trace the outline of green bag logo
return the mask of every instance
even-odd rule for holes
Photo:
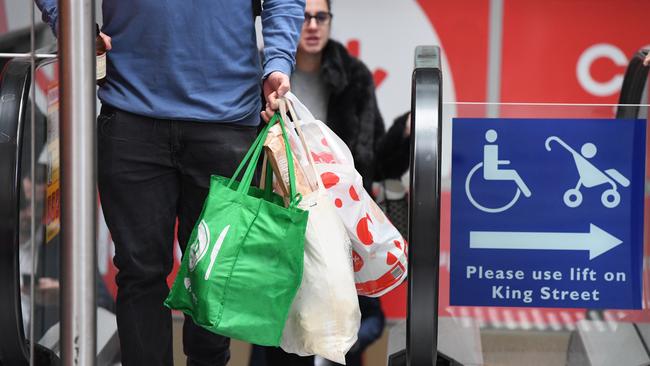
[[[207,281],[210,275],[217,256],[220,249],[225,239],[231,225],[227,225],[221,232],[215,244],[211,253],[209,266],[206,271],[204,279]]]
[[[200,260],[204,257],[207,252],[210,241],[210,231],[208,225],[203,219],[199,224],[198,229],[197,236],[194,242],[190,247],[188,268],[192,273]]]

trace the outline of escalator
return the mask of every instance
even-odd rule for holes
[[[411,137],[409,223],[409,237],[408,312],[406,323],[399,324],[393,327],[389,335],[388,358],[388,366],[415,365],[455,366],[460,364],[438,347],[438,298],[439,284],[438,275],[440,251],[441,154],[442,146],[442,61],[440,48],[432,46],[421,46],[416,49],[412,79],[412,91],[411,114],[413,122],[413,133]]]
[[[632,321],[620,324],[614,329],[596,332],[588,331],[589,327],[582,327],[573,332],[570,339],[567,366],[593,366],[606,365],[615,362],[622,365],[633,364],[650,364],[650,325],[645,321]],[[625,74],[615,114],[617,119],[639,119],[648,120],[648,92],[647,81],[650,68],[643,65],[643,61],[650,51],[646,50],[640,50],[630,59]],[[598,321],[589,319],[584,322],[589,325],[597,325]],[[601,311],[589,311],[590,314],[601,314]],[[601,344],[601,347],[593,347],[594,344]],[[646,172],[646,187],[648,179],[648,172]],[[646,156],[649,148],[646,144]],[[647,275],[644,275],[644,281],[647,281]],[[646,188],[646,201],[648,193]],[[644,289],[648,289],[646,283]]]
[[[27,58],[14,58],[7,62],[0,77],[0,218],[0,287],[4,289],[0,304],[0,365],[29,365],[33,349],[33,364],[41,366],[58,365],[60,361],[60,256],[60,215],[59,158],[58,63],[55,58],[36,60],[34,84],[31,75],[31,60]],[[97,365],[112,365],[120,360],[115,318],[111,311],[112,300],[102,283],[98,283],[98,292],[108,299],[98,311]],[[34,120],[32,124],[32,104],[34,107]],[[36,244],[32,250],[32,241]]]
[[[407,322],[394,326],[390,331],[387,362],[389,366],[406,365],[416,366],[433,365],[444,366],[483,365],[481,343],[486,335],[477,336],[480,330],[476,323],[465,332],[456,322],[444,323],[451,318],[439,318],[439,275],[441,199],[440,175],[443,104],[441,94],[442,88],[440,54],[436,47],[421,47],[416,52],[412,84],[412,103],[411,112],[414,117],[414,132],[412,138],[409,229],[409,281]],[[622,323],[617,329],[630,331],[617,334],[602,332],[602,320],[594,320],[596,332],[586,333],[583,328],[572,329],[564,364],[568,366],[590,366],[611,364],[612,356],[622,365],[650,364],[650,325]],[[647,89],[648,67],[643,66],[643,60],[649,51],[643,49],[633,56],[628,65],[615,114],[617,119],[648,119],[647,107],[642,105],[648,100]],[[536,114],[535,110],[550,112],[533,105],[522,114]],[[510,339],[521,339],[523,333],[509,332]],[[458,359],[471,360],[473,352],[478,355],[477,360],[459,362]],[[605,363],[601,363],[603,352],[608,353]],[[585,339],[594,335],[600,339]],[[603,344],[600,350],[593,344]],[[590,322],[589,317],[582,322]]]
[[[40,305],[30,310],[31,303],[28,298],[31,293],[29,289],[32,282],[31,273],[33,265],[40,277],[54,279],[58,277],[58,237],[52,236],[47,246],[38,245],[38,255],[31,257],[31,221],[39,217],[43,217],[46,199],[45,195],[47,164],[38,163],[32,168],[31,161],[39,161],[41,157],[32,157],[30,142],[34,135],[34,148],[37,153],[44,151],[47,139],[46,116],[39,110],[35,111],[35,130],[32,134],[30,119],[32,102],[30,102],[31,64],[29,59],[13,59],[4,67],[0,85],[0,215],[3,219],[0,224],[0,285],[9,296],[0,296],[0,321],[3,330],[0,334],[0,363],[10,365],[27,365],[30,359],[29,328],[34,326],[34,334],[43,334],[44,330],[58,321],[58,300],[39,298]],[[45,347],[35,344],[34,351],[35,363],[45,365],[56,364],[59,358]],[[44,240],[44,227],[38,219],[34,237],[37,242]],[[52,60],[39,62],[38,67],[42,70],[51,67]],[[37,195],[34,199],[35,212],[31,212],[32,184]]]

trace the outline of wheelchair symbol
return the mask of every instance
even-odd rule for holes
[[[499,165],[510,165],[510,160],[498,160],[498,145],[494,144],[498,136],[495,130],[491,129],[486,132],[485,136],[486,140],[489,144],[484,145],[484,154],[483,161],[476,164],[470,171],[466,178],[465,187],[466,194],[470,202],[475,207],[483,212],[492,213],[497,213],[505,211],[512,207],[518,200],[522,194],[528,198],[533,194],[515,169],[500,169]],[[471,193],[470,186],[471,179],[479,169],[483,169],[483,179],[490,181],[513,181],[518,186],[513,199],[503,206],[494,208],[484,206],[477,202]]]

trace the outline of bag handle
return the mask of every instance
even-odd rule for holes
[[[269,130],[274,124],[279,122],[285,139],[285,150],[287,155],[290,192],[290,208],[296,208],[302,199],[301,195],[296,193],[295,170],[294,172],[293,158],[288,139],[285,126],[281,116],[277,112],[262,130],[229,181],[228,186],[230,188],[245,166],[246,168],[243,177],[237,190],[241,194],[247,194],[252,182],[256,167],[263,149],[263,145]],[[269,184],[265,189],[273,189]],[[266,181],[270,178],[267,171]]]
[[[293,118],[292,120],[298,135],[299,139],[307,157],[309,165],[316,180],[319,190],[324,189],[324,185],[320,176],[316,168],[311,151],[305,139],[303,131],[301,127],[301,122],[296,113],[293,107],[291,102],[285,98],[279,99],[280,107],[280,113],[284,120],[289,121],[290,119],[288,115],[290,114]]]
[[[332,132],[326,130],[323,126],[324,122],[320,121],[316,122],[317,121],[313,115],[305,105],[291,92],[286,92],[285,98],[293,104],[301,117],[301,121],[307,121],[307,125],[313,123],[321,132],[328,144],[328,146],[337,158],[353,164],[354,160],[349,152],[346,154],[338,145],[337,141],[333,140]],[[341,139],[336,136],[337,139]],[[296,116],[298,118],[297,113]]]
[[[273,117],[258,135],[233,174],[231,178],[228,183],[228,188],[231,188],[233,183],[237,180],[242,170],[246,167],[248,167],[247,163],[255,153],[259,149],[261,149],[260,144],[264,142],[261,141],[266,138],[269,130],[277,121],[278,117],[274,115]]]
[[[289,178],[290,194],[290,207],[295,208],[299,204],[302,199],[302,195],[297,192],[294,161],[293,154],[290,147],[290,144],[287,132],[283,118],[280,115],[279,119],[284,139],[285,149],[287,157]]]
[[[285,94],[284,98],[291,102],[297,111],[299,111],[302,119],[309,122],[317,120],[316,119],[306,106],[290,91]]]
[[[266,153],[264,153],[262,165],[262,172],[260,180],[260,187],[264,192],[264,196],[265,200],[270,201],[272,196],[273,190],[273,173],[271,164]]]

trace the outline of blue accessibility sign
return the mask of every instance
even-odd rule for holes
[[[643,218],[644,208],[646,120],[566,119],[459,119],[453,119],[451,218],[451,268],[450,305],[549,307],[604,309],[640,309],[642,304]]]

